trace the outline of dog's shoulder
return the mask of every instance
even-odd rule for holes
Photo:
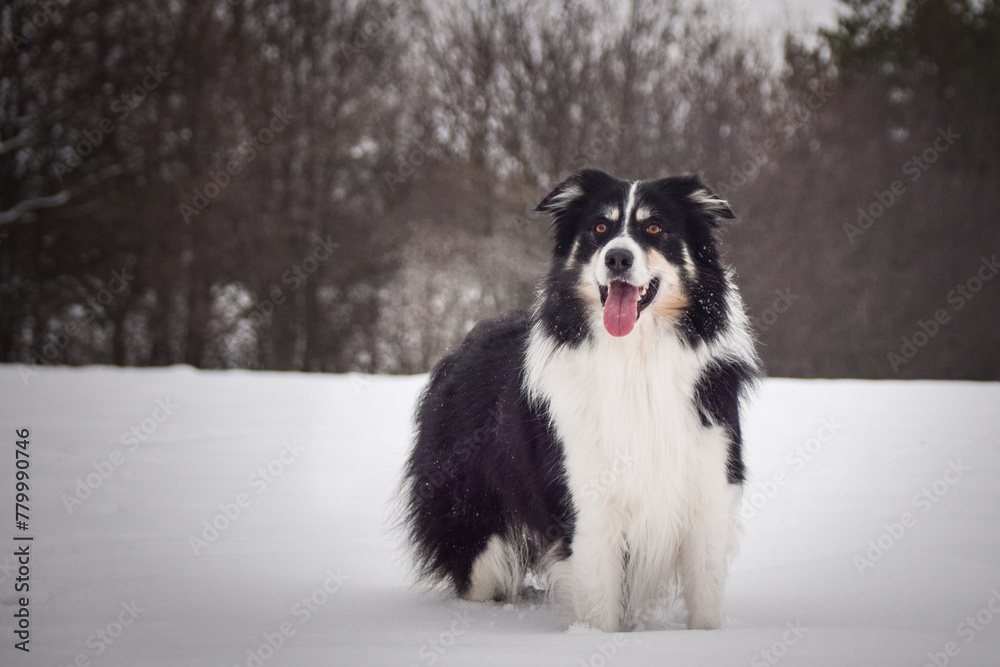
[[[503,349],[513,346],[523,345],[531,326],[531,317],[527,311],[511,311],[496,317],[479,322],[469,332],[462,346],[472,348],[486,350]]]
[[[492,385],[504,383],[519,375],[531,326],[531,317],[526,311],[513,311],[480,322],[471,329],[459,347],[442,359],[432,373],[431,387],[450,381],[463,383],[467,385],[471,382],[480,383],[480,389],[485,390]]]

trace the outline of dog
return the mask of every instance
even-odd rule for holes
[[[678,592],[686,605],[690,629],[720,629],[726,575],[740,529],[738,510],[744,478],[740,407],[761,375],[754,340],[741,297],[717,251],[716,230],[735,215],[697,176],[626,182],[597,170],[581,170],[558,185],[535,209],[551,217],[554,239],[552,262],[531,312],[516,312],[477,324],[458,349],[435,366],[415,412],[415,443],[403,473],[404,520],[420,577],[432,583],[445,583],[466,600],[517,601],[529,584],[566,599],[577,620],[606,632],[637,629],[652,609]]]

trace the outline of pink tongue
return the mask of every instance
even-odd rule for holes
[[[637,304],[640,288],[616,281],[609,283],[608,293],[603,312],[604,325],[609,333],[613,336],[620,337],[629,334],[634,327],[637,319]]]

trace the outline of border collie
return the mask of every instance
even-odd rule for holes
[[[678,587],[687,609],[689,629],[719,629],[727,566],[739,532],[738,507],[745,473],[741,453],[740,402],[759,376],[758,361],[742,300],[717,252],[715,232],[722,221],[735,217],[728,205],[694,176],[628,182],[595,170],[583,170],[559,185],[536,208],[550,215],[555,233],[552,263],[531,313],[517,312],[476,325],[459,348],[434,368],[415,415],[416,441],[404,475],[405,521],[422,578],[449,584],[459,596],[472,600],[517,600],[530,582],[567,599],[577,619],[605,632],[633,629]]]

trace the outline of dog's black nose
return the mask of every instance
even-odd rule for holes
[[[628,250],[620,248],[616,248],[607,252],[605,261],[607,268],[614,272],[618,273],[626,271],[633,265],[633,254]]]

